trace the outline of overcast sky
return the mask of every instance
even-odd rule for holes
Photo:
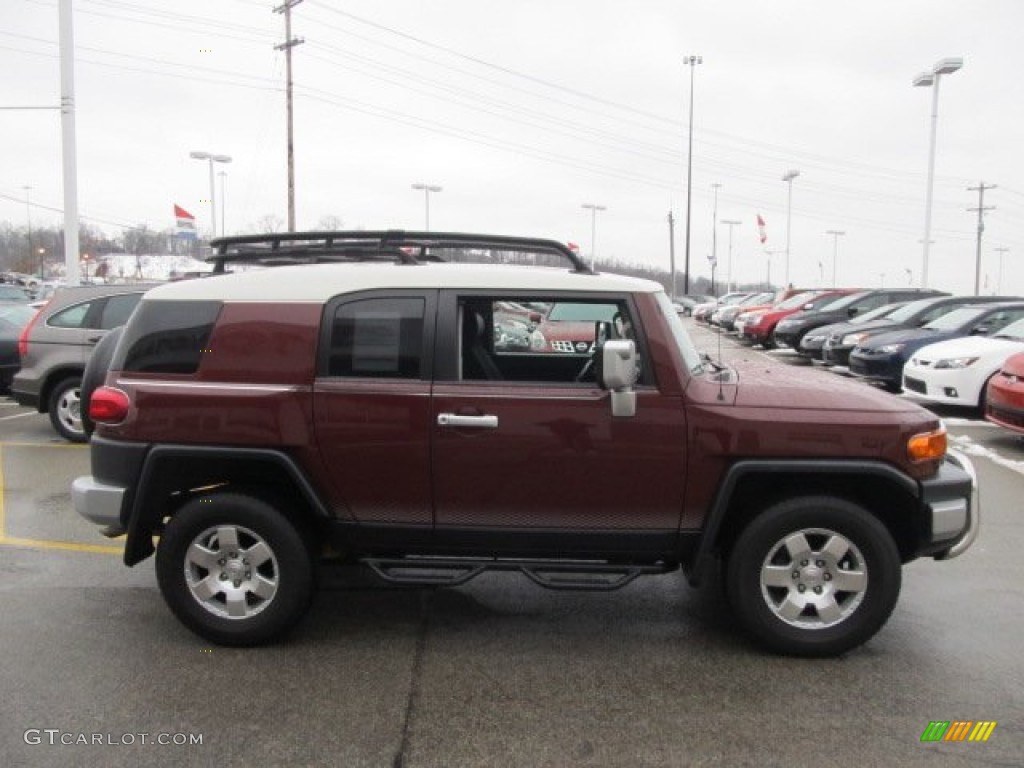
[[[786,270],[787,171],[793,169],[789,275],[796,285],[831,284],[837,242],[837,283],[869,286],[917,284],[920,278],[932,89],[912,87],[913,76],[945,57],[963,57],[963,69],[941,80],[930,286],[956,292],[973,292],[978,197],[969,187],[988,184],[982,258],[982,293],[997,291],[1003,247],[1002,293],[1024,293],[1024,86],[1016,73],[1024,15],[1022,0],[865,0],[855,3],[818,0],[514,0],[305,0],[293,10],[293,35],[306,41],[294,48],[297,225],[308,230],[335,216],[348,228],[423,228],[424,196],[410,188],[415,181],[444,187],[431,197],[431,229],[550,237],[591,248],[591,214],[582,203],[606,206],[596,217],[596,251],[602,257],[669,267],[668,213],[676,217],[676,254],[681,271],[685,253],[687,126],[691,73],[683,57],[701,55],[694,77],[690,272],[708,276],[717,183],[717,220],[732,220],[733,280],[761,280],[768,274],[779,285]],[[210,228],[208,167],[188,155],[196,150],[229,155],[224,198],[228,233],[254,232],[268,215],[286,219],[284,54],[273,47],[285,39],[283,17],[261,0],[74,0],[79,204],[83,220],[114,235],[125,225],[174,226],[173,203],[193,212],[202,231]],[[62,198],[60,111],[6,109],[0,112],[0,218],[20,227],[27,221],[24,186],[29,184],[33,223],[59,224]],[[0,0],[0,106],[50,106],[60,103],[57,0]],[[729,225],[717,225],[718,279],[729,272]],[[758,242],[756,215],[767,220],[767,244]]]

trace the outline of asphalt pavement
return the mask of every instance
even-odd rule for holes
[[[981,482],[985,522],[974,548],[948,564],[924,560],[906,566],[901,600],[887,626],[865,646],[835,660],[799,660],[767,655],[736,632],[717,583],[692,591],[679,574],[644,578],[611,594],[548,592],[513,574],[489,574],[458,588],[413,589],[383,586],[357,568],[330,569],[306,622],[280,645],[248,650],[211,647],[182,627],[162,604],[150,559],[128,570],[118,557],[119,544],[104,539],[72,511],[68,488],[71,478],[88,470],[88,450],[56,439],[46,419],[0,399],[0,763],[6,766],[377,766],[388,768],[484,766],[931,766],[1024,765],[1024,667],[1020,660],[1024,567],[1018,548],[1024,541],[1024,444],[970,414],[944,413],[954,444],[972,454]],[[921,742],[932,721],[996,722],[986,742]],[[722,355],[762,355],[773,364],[799,364],[782,354],[750,350],[724,338]],[[695,330],[698,346],[717,354],[718,337]]]

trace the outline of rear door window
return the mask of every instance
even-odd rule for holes
[[[335,308],[331,322],[327,371],[327,376],[416,379],[423,377],[424,321],[427,301],[420,297],[380,297],[345,302]]]

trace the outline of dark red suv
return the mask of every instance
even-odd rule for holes
[[[147,293],[111,352],[90,400],[92,474],[74,481],[75,508],[112,536],[126,533],[125,562],[131,566],[155,552],[159,586],[170,608],[186,625],[213,642],[243,645],[270,641],[293,626],[310,605],[317,562],[328,556],[363,563],[391,583],[457,585],[485,570],[516,570],[551,588],[612,589],[643,575],[683,570],[695,586],[722,560],[728,597],[741,624],[774,651],[801,655],[839,654],[864,642],[882,627],[898,600],[901,564],[922,556],[950,559],[969,547],[979,524],[971,464],[946,452],[945,428],[929,411],[869,388],[755,362],[736,370],[700,357],[660,284],[592,272],[567,248],[552,241],[438,233],[353,232],[255,236],[215,241],[217,269],[236,260],[296,264],[165,285]],[[508,304],[572,308],[588,335],[572,335],[573,355],[552,348],[496,348],[493,325]],[[458,248],[499,261],[505,252],[564,256],[568,269],[441,262]]]

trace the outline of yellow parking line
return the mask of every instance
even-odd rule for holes
[[[123,547],[104,545],[81,544],[70,542],[42,540],[8,536],[6,530],[6,522],[4,501],[5,493],[5,487],[3,449],[5,445],[20,445],[8,443],[0,443],[0,545],[23,547],[50,550],[72,551],[103,554],[123,554]]]
[[[123,547],[101,545],[84,544],[69,542],[31,539],[2,535],[0,539],[0,545],[50,550],[70,551],[103,554],[123,555]]]

